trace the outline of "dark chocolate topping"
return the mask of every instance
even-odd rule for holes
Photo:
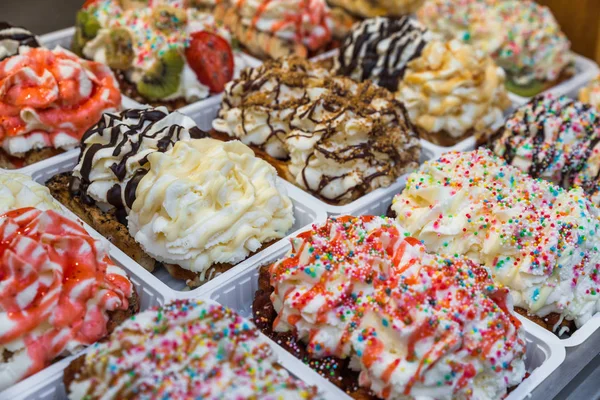
[[[0,22],[0,47],[5,48],[5,53],[0,52],[0,61],[8,57],[18,54],[18,50],[20,46],[37,47],[41,47],[35,36],[29,31],[23,28],[13,26],[6,22]]]
[[[354,27],[352,31],[347,35],[340,49],[336,65],[337,73],[350,77],[361,82],[369,79],[393,92],[397,91],[399,82],[404,76],[408,62],[420,56],[427,42],[425,35],[427,31],[419,22],[408,17],[403,17],[398,19],[384,18],[375,18],[366,20]],[[387,45],[381,43],[388,41]]]
[[[195,127],[188,129],[180,125],[172,125],[156,126],[169,115],[165,110],[151,109],[132,109],[124,110],[119,114],[105,113],[100,121],[85,133],[81,142],[81,152],[78,163],[80,177],[73,176],[73,181],[71,187],[72,192],[80,194],[85,201],[92,203],[95,201],[88,195],[88,189],[92,182],[90,176],[93,169],[96,154],[103,149],[113,149],[112,156],[119,160],[108,167],[118,182],[108,190],[106,197],[108,203],[119,209],[131,208],[135,199],[135,192],[138,184],[149,168],[147,155],[137,160],[139,167],[132,177],[127,176],[127,166],[131,159],[136,157],[141,148],[147,150],[149,142],[154,142],[155,151],[165,152],[174,146],[175,142],[187,138],[198,138],[207,137],[206,133]],[[89,144],[92,139],[98,142]]]

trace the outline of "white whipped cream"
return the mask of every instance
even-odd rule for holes
[[[237,263],[269,241],[283,237],[291,227],[294,221],[291,202],[277,180],[276,170],[266,162],[254,156],[253,151],[239,141],[223,142],[211,139],[200,139],[176,143],[174,147],[165,153],[154,153],[147,156],[151,167],[137,187],[136,198],[128,218],[130,233],[146,252],[159,261],[176,264],[184,268],[200,274],[202,280],[207,269],[214,263]]]
[[[0,215],[12,210],[22,208],[32,207],[41,210],[52,210],[60,212],[61,208],[57,202],[50,193],[48,188],[32,180],[30,176],[17,173],[0,173]]]

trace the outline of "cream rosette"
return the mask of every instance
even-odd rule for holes
[[[269,241],[283,237],[293,224],[292,204],[277,180],[276,170],[264,161],[254,156],[253,151],[239,141],[223,142],[211,139],[199,139],[186,142],[179,142],[170,150],[164,153],[157,152],[148,156],[150,170],[139,183],[132,209],[128,217],[130,233],[149,255],[162,262],[176,264],[185,269],[202,274],[214,263],[237,263]]]
[[[496,65],[490,57],[470,46],[455,40],[448,42],[434,41],[427,45],[420,57],[410,62],[404,78],[400,83],[397,98],[405,104],[412,122],[420,128],[428,132],[443,132],[457,138],[471,132],[478,134],[497,128],[503,123],[503,111],[511,105],[504,86],[505,76],[504,71]]]

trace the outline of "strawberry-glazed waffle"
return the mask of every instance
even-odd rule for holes
[[[44,155],[53,155],[62,150],[73,148],[78,144],[84,132],[99,120],[103,112],[115,110],[120,107],[121,97],[117,81],[109,68],[101,64],[80,59],[75,55],[61,48],[53,50],[20,46],[18,54],[6,58],[0,62],[0,138],[3,154],[0,158],[0,167],[20,167],[39,160],[40,155],[35,152],[44,152]]]
[[[117,324],[131,316],[138,308],[138,301],[132,284],[123,270],[112,263],[102,242],[93,238],[77,223],[66,218],[54,210],[43,211],[27,207],[13,210],[0,216],[0,322],[0,391],[26,377],[40,371],[59,357],[71,354],[99,340],[112,331]]]
[[[292,248],[285,257],[264,270],[254,304],[255,322],[263,331],[357,399],[431,398],[440,399],[500,399],[511,387],[520,383],[525,375],[525,348],[524,331],[512,312],[507,292],[495,286],[486,270],[463,258],[446,258],[426,253],[423,245],[412,237],[393,219],[372,216],[330,218],[325,225],[316,226],[292,239]]]
[[[252,54],[262,59],[277,58],[292,55],[307,57],[313,56],[327,50],[332,46],[334,25],[329,8],[325,0],[224,0],[219,3],[215,12],[217,19],[222,19],[226,27],[230,29],[243,46]]]

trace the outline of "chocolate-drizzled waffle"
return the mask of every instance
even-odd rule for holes
[[[487,144],[496,154],[502,157],[510,164],[527,173],[534,178],[540,178],[551,181],[568,190],[579,185],[596,204],[600,204],[600,112],[589,104],[582,103],[565,97],[556,97],[549,95],[539,95],[518,109],[507,120],[503,128],[499,129]]]
[[[86,133],[82,140],[82,151],[74,172],[56,175],[48,181],[47,185],[53,196],[150,272],[158,265],[164,266],[171,275],[177,279],[185,280],[189,286],[197,286],[232,267],[231,263],[215,263],[202,274],[194,272],[172,263],[158,261],[146,252],[130,233],[128,216],[136,198],[136,191],[139,183],[149,171],[148,155],[157,152],[163,153],[173,148],[176,142],[201,138],[207,135],[197,128],[191,119],[175,114],[168,114],[164,108],[139,110],[126,110],[119,114],[105,114],[100,122]],[[257,252],[268,246],[271,242],[267,242]]]
[[[275,159],[278,169],[288,169],[282,176],[303,189],[331,204],[346,204],[377,188],[391,184],[395,179],[418,165],[420,146],[403,105],[394,99],[390,92],[369,82],[357,83],[345,77],[335,77],[317,65],[296,56],[267,62],[256,69],[248,69],[226,89],[218,119],[214,121],[212,135],[221,139],[226,135],[239,140],[266,154]]]
[[[410,61],[420,56],[429,39],[426,28],[415,20],[408,17],[403,17],[398,19],[382,18],[377,18],[366,20],[354,27],[346,37],[335,61],[335,72],[361,82],[369,79],[393,92],[397,91],[399,82],[404,75]]]

